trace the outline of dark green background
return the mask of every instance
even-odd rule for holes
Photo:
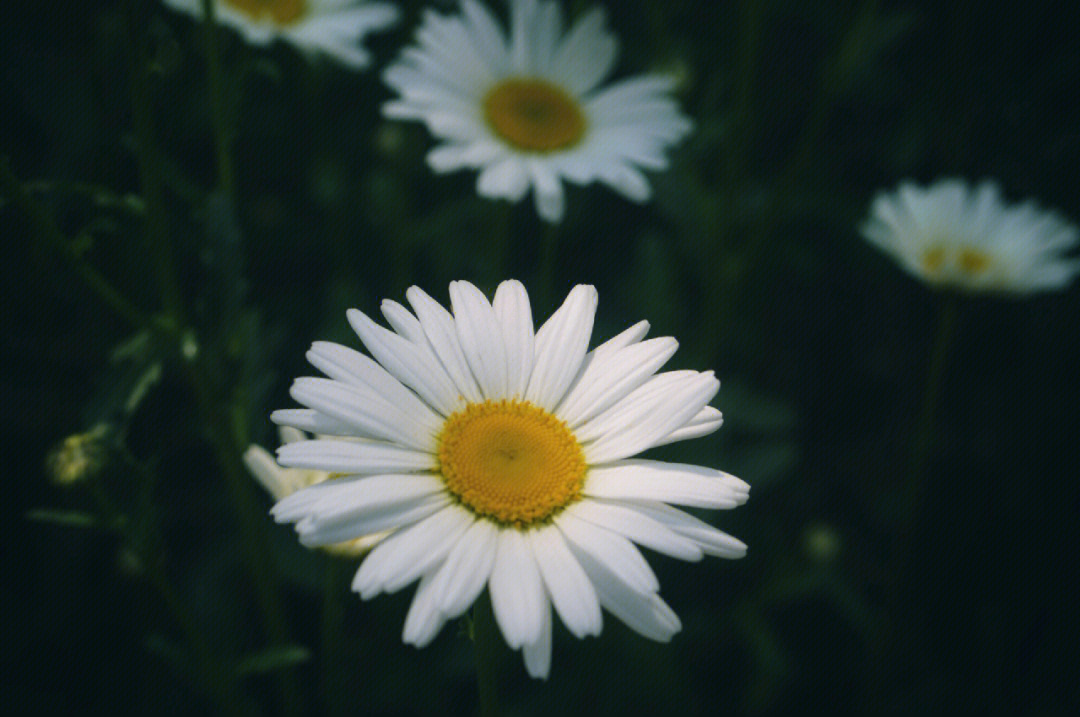
[[[629,0],[610,4],[610,25],[623,41],[618,76],[659,69],[681,72],[680,102],[697,127],[664,174],[654,175],[655,201],[636,207],[599,186],[569,187],[566,219],[546,232],[528,199],[513,207],[476,198],[473,172],[433,176],[422,160],[432,141],[420,125],[384,122],[377,108],[391,95],[377,77],[418,23],[420,3],[403,1],[404,22],[367,43],[377,59],[366,74],[306,61],[288,46],[254,49],[226,31],[220,43],[235,131],[236,209],[215,186],[214,144],[199,26],[155,3],[9,2],[0,31],[0,155],[67,239],[82,235],[82,256],[143,310],[160,309],[144,213],[112,205],[116,197],[144,196],[137,169],[129,57],[146,69],[156,175],[162,181],[167,240],[211,394],[201,409],[173,341],[147,334],[121,359],[114,350],[137,333],[90,292],[6,190],[0,208],[4,252],[0,392],[6,449],[0,706],[6,712],[179,714],[220,708],[192,671],[191,647],[153,585],[146,562],[159,566],[222,666],[263,651],[268,640],[243,551],[237,504],[252,505],[258,549],[301,663],[237,679],[243,703],[265,713],[471,714],[476,708],[473,650],[455,623],[422,652],[401,644],[400,632],[412,589],[364,603],[347,589],[355,565],[300,548],[289,527],[271,524],[268,498],[250,481],[232,497],[213,446],[276,442],[268,411],[287,406],[290,378],[311,373],[302,352],[315,339],[359,345],[344,321],[348,306],[377,314],[378,302],[416,283],[443,302],[451,279],[469,279],[490,293],[503,277],[523,279],[542,319],[575,282],[598,286],[597,342],[643,317],[682,345],[671,366],[716,370],[726,425],[715,435],[654,453],[729,470],[754,486],[747,506],[703,515],[750,545],[746,559],[689,564],[648,555],[685,629],[667,646],[647,642],[609,617],[600,638],[577,642],[558,627],[550,680],[530,682],[516,654],[500,664],[502,701],[513,714],[781,714],[1074,713],[1080,706],[1076,648],[1078,327],[1080,288],[1026,299],[963,298],[925,455],[908,473],[938,313],[948,298],[927,290],[858,238],[856,229],[874,192],[906,178],[996,178],[1011,201],[1030,197],[1080,219],[1080,47],[1069,3],[753,3]],[[118,426],[95,484],[63,488],[49,482],[44,457],[60,440],[106,419]],[[108,495],[128,517],[128,539],[108,529],[69,527],[27,516],[39,508],[96,513],[93,491]],[[133,412],[121,408],[139,377],[156,364],[162,373]],[[544,247],[555,247],[549,276],[542,270]],[[137,7],[131,48],[127,5]]]

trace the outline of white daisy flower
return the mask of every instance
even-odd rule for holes
[[[597,7],[583,14],[564,36],[559,3],[549,0],[510,0],[510,26],[508,38],[492,14],[475,0],[461,0],[461,15],[447,16],[428,10],[415,37],[420,46],[409,48],[384,72],[384,80],[402,95],[382,108],[388,117],[424,121],[433,135],[446,142],[429,152],[428,164],[438,174],[465,168],[480,169],[476,189],[481,196],[519,201],[532,186],[537,213],[548,222],[559,222],[565,209],[561,178],[581,185],[599,180],[634,202],[649,200],[651,187],[639,168],[661,170],[669,166],[665,150],[685,137],[693,127],[669,95],[674,79],[656,75],[632,77],[601,88],[617,57],[617,39],[605,29],[605,12]]]
[[[360,0],[214,0],[216,21],[237,30],[250,44],[267,45],[278,39],[289,42],[307,55],[325,54],[353,69],[362,69],[370,63],[370,55],[360,44],[369,33],[381,30],[394,23],[398,17],[398,8],[393,4]],[[203,0],[163,0],[169,7],[201,18],[203,14]]]
[[[415,314],[396,302],[385,300],[381,310],[394,331],[383,328],[356,309],[347,318],[374,359],[339,344],[316,342],[306,356],[327,378],[297,378],[291,396],[307,408],[275,411],[273,421],[308,431],[342,437],[288,443],[277,451],[282,466],[344,474],[285,496],[271,511],[278,521],[295,523],[302,544],[318,546],[393,529],[364,560],[351,586],[365,599],[420,581],[403,629],[405,643],[428,645],[447,620],[463,614],[487,586],[498,626],[512,649],[522,648],[528,673],[546,678],[551,656],[552,608],[575,637],[600,634],[602,607],[645,637],[667,642],[681,627],[677,616],[659,596],[657,578],[633,543],[688,561],[707,555],[735,558],[745,555],[745,544],[669,504],[728,509],[747,501],[749,486],[737,478],[710,468],[632,458],[651,447],[713,433],[722,423],[720,412],[707,405],[720,387],[712,372],[680,371],[656,373],[677,348],[674,338],[643,339],[649,324],[642,321],[588,352],[598,294],[592,286],[576,286],[563,304],[535,334],[528,295],[519,281],[500,284],[492,302],[467,281],[449,285],[453,315],[416,286],[405,294]]]
[[[303,488],[323,482],[333,476],[327,471],[284,468],[277,464],[272,455],[261,446],[251,445],[243,455],[243,461],[253,476],[266,491],[278,502],[282,499]],[[345,557],[356,557],[364,554],[389,533],[385,531],[330,545],[324,547],[328,552]],[[310,437],[306,433],[289,426],[282,426],[278,429],[282,444],[306,440]]]
[[[1079,244],[1077,228],[1055,212],[1042,210],[1031,200],[1013,206],[1005,203],[996,184],[986,180],[973,188],[960,179],[942,179],[927,187],[920,187],[909,181],[902,182],[894,192],[881,192],[873,201],[870,218],[860,228],[865,239],[892,256],[910,274],[929,284],[969,292],[989,292],[1019,294],[1064,289],[1080,268],[1080,262],[1064,255]]]

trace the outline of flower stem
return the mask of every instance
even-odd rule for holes
[[[545,222],[543,226],[543,234],[541,240],[538,275],[539,294],[541,310],[554,311],[557,294],[555,285],[556,265],[558,250],[558,224]]]
[[[944,296],[938,314],[937,326],[931,352],[919,415],[915,426],[904,479],[908,487],[902,505],[909,510],[913,510],[920,499],[925,483],[924,473],[933,442],[933,425],[953,344],[959,317],[959,300],[957,296],[950,294]]]
[[[97,482],[92,482],[91,492],[108,524],[119,532],[126,548],[135,555],[141,571],[156,591],[184,635],[198,663],[195,669],[209,697],[214,700],[226,714],[258,714],[255,705],[237,689],[235,683],[230,679],[231,670],[219,661],[186,605],[173,588],[161,567],[157,556],[147,554],[140,546],[141,541],[132,524],[107,495]]]
[[[216,19],[215,3],[211,0],[202,0],[204,19],[203,23],[204,47],[206,58],[218,177],[219,189],[231,201],[235,199],[235,174],[231,151],[232,131],[225,102]]]
[[[134,327],[149,326],[151,320],[137,307],[129,301],[96,269],[83,261],[68,239],[61,232],[46,210],[32,198],[27,190],[10,169],[7,157],[0,157],[0,190],[19,211],[26,216],[38,237],[49,245],[51,249],[65,259],[87,287],[121,318]]]
[[[481,717],[498,717],[501,713],[498,701],[497,670],[500,636],[495,621],[489,594],[485,591],[475,603],[473,611],[473,635],[477,664],[477,679]]]
[[[228,399],[234,392],[223,390],[218,383],[213,361],[201,354],[197,360],[185,363],[186,376],[193,390],[201,420],[224,477],[227,490],[238,514],[243,552],[250,574],[270,646],[288,645],[287,629],[275,584],[267,537],[240,456],[246,446]],[[146,206],[146,251],[152,256],[155,279],[161,291],[165,311],[175,326],[188,327],[186,312],[178,286],[168,233],[157,155],[154,148],[154,129],[148,76],[139,47],[139,21],[140,3],[129,0],[128,7],[132,106],[139,173]],[[299,714],[301,705],[300,694],[293,674],[285,670],[278,681],[284,712],[288,714]]]

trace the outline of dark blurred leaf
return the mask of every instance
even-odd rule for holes
[[[305,662],[310,659],[312,653],[306,648],[297,644],[283,647],[270,649],[249,655],[241,659],[236,666],[237,673],[242,676],[267,673],[286,668]]]
[[[26,514],[26,518],[31,521],[47,523],[59,526],[73,528],[104,528],[97,516],[80,511],[42,508],[29,510]]]

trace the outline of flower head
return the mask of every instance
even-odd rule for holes
[[[866,239],[893,257],[909,273],[928,284],[976,293],[985,292],[1024,294],[1040,291],[1063,289],[1080,269],[1080,261],[1066,258],[1064,254],[1078,245],[1078,229],[1056,213],[1040,209],[1032,200],[1016,205],[1006,205],[995,182],[985,181],[974,188],[958,179],[943,179],[925,188],[903,181],[894,192],[880,193],[873,201],[870,218],[862,225],[861,232]]]
[[[370,55],[360,45],[366,35],[383,29],[395,22],[398,16],[397,6],[388,3],[359,0],[214,0],[215,16],[220,23],[239,31],[247,42],[258,45],[266,45],[277,39],[287,41],[308,55],[325,54],[353,69],[362,69],[370,62]],[[202,17],[204,0],[163,0],[166,4],[180,11]]]
[[[670,504],[728,509],[746,502],[749,486],[737,478],[709,468],[632,458],[651,447],[711,433],[721,426],[721,413],[707,405],[720,387],[711,372],[679,371],[656,373],[677,349],[674,338],[643,339],[649,325],[643,321],[588,351],[598,294],[591,286],[576,286],[561,307],[535,333],[528,296],[520,282],[500,284],[492,302],[467,281],[449,285],[453,314],[415,286],[405,294],[414,312],[393,301],[384,301],[382,312],[394,330],[385,329],[355,309],[347,317],[373,358],[337,344],[316,342],[306,356],[327,378],[297,378],[291,396],[307,408],[275,411],[273,421],[334,438],[289,442],[277,451],[282,466],[342,474],[285,496],[271,510],[279,522],[294,522],[302,543],[316,547],[391,529],[363,562],[352,584],[364,599],[420,582],[404,625],[404,641],[421,647],[433,639],[446,621],[463,613],[487,586],[497,622],[509,646],[522,649],[529,674],[545,678],[550,667],[552,607],[575,637],[600,634],[601,606],[645,637],[666,642],[681,628],[677,617],[658,595],[659,582],[633,542],[687,561],[707,555],[735,558],[745,554],[744,544]]]
[[[384,80],[402,96],[384,106],[386,116],[424,121],[433,135],[446,142],[428,154],[430,168],[439,173],[466,168],[480,169],[476,189],[481,196],[519,201],[532,186],[537,213],[548,222],[560,221],[565,209],[561,178],[580,185],[599,180],[633,201],[645,202],[652,189],[639,168],[662,170],[668,166],[665,150],[688,134],[692,126],[668,94],[675,82],[669,76],[637,76],[601,88],[617,57],[617,41],[605,28],[605,13],[598,7],[583,14],[564,35],[559,4],[551,0],[510,0],[510,29],[507,37],[492,14],[475,0],[461,0],[461,15],[445,16],[429,10],[415,36],[419,46],[407,49],[384,73]]]

